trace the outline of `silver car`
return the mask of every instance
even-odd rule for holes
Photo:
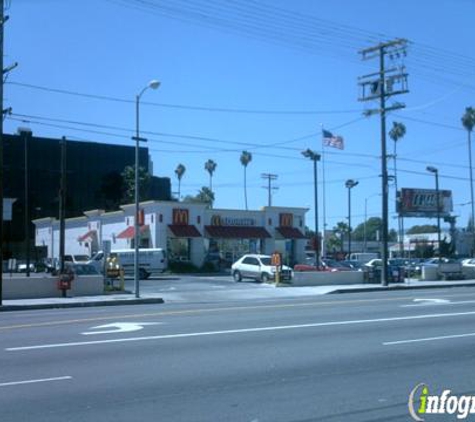
[[[238,282],[245,278],[253,279],[258,281],[267,282],[275,279],[276,267],[271,264],[271,257],[267,255],[247,254],[242,257],[232,265],[231,272],[235,281]],[[292,269],[284,265],[282,268],[282,280],[291,280],[293,275]]]

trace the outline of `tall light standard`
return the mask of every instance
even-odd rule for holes
[[[160,86],[160,82],[156,80],[151,80],[140,92],[136,97],[136,136],[132,138],[136,141],[135,152],[135,181],[134,185],[135,193],[135,206],[134,229],[134,245],[135,249],[134,258],[134,277],[135,297],[140,298],[139,285],[139,250],[140,236],[139,229],[140,231],[139,220],[139,167],[139,141],[146,141],[146,139],[140,137],[139,124],[139,106],[141,97],[148,88],[156,89]]]
[[[438,249],[438,253],[439,259],[441,255],[440,253],[441,239],[440,218],[440,201],[439,180],[439,174],[438,169],[432,166],[427,166],[426,169],[429,172],[433,173],[435,176],[436,197],[437,207],[437,229]]]
[[[26,270],[26,276],[30,278],[30,215],[29,192],[29,172],[28,149],[29,139],[31,139],[32,133],[31,129],[27,128],[18,128],[17,132],[19,136],[23,137],[24,143],[24,222],[25,248]]]
[[[315,217],[315,241],[316,263],[316,267],[319,268],[320,264],[320,256],[319,233],[319,226],[318,222],[319,218],[318,209],[318,183],[317,162],[321,160],[321,155],[314,151],[308,149],[302,152],[302,154],[304,157],[308,158],[313,161],[314,165],[314,195]]]
[[[345,185],[348,190],[348,259],[350,259],[351,251],[351,234],[352,230],[351,223],[351,189],[358,185],[360,183],[357,181],[352,180],[354,179],[348,179],[345,183]]]

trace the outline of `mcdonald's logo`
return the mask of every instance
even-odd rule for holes
[[[222,224],[221,216],[219,215],[213,215],[211,218],[210,224],[213,226],[221,226]]]
[[[173,209],[173,224],[176,225],[188,225],[189,223],[189,213],[188,209]]]
[[[282,227],[293,227],[293,214],[289,213],[281,213],[279,216],[279,226]]]

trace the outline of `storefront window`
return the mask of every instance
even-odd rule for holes
[[[170,261],[190,261],[190,238],[168,238],[168,252]]]
[[[260,239],[205,239],[205,247],[207,259],[211,259],[213,257],[219,256],[222,265],[229,267],[234,262],[242,256],[249,253],[254,253],[258,254],[262,253],[263,247],[262,243]]]

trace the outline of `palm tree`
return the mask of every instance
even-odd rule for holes
[[[394,152],[393,156],[394,162],[394,175],[396,195],[398,194],[397,177],[397,144],[398,140],[404,137],[406,133],[406,128],[404,124],[397,122],[393,122],[393,126],[389,132],[389,136],[394,142]],[[403,241],[404,232],[403,225],[403,221],[402,217],[398,216],[399,241],[399,251],[401,258],[404,252]]]
[[[462,123],[468,134],[469,165],[470,175],[470,181],[471,203],[471,218],[473,219],[475,214],[474,211],[474,200],[473,177],[472,162],[471,139],[471,133],[475,124],[475,109],[472,107],[467,107],[464,114],[461,119]],[[471,256],[474,257],[474,251],[475,235],[474,230],[472,224],[472,232],[471,230],[472,237],[472,241]]]
[[[181,180],[186,171],[186,167],[182,164],[181,163],[176,167],[175,172],[175,173],[178,179],[178,185],[179,183],[178,190],[178,201],[180,201],[181,193]]]
[[[240,161],[244,168],[244,187],[245,205],[245,209],[248,210],[247,193],[247,166],[252,160],[252,155],[250,152],[246,151],[242,151],[240,158]]]
[[[204,167],[207,172],[208,170],[208,172],[210,176],[210,182],[209,189],[212,193],[212,180],[213,174],[216,169],[217,165],[218,164],[211,159],[208,159]]]

